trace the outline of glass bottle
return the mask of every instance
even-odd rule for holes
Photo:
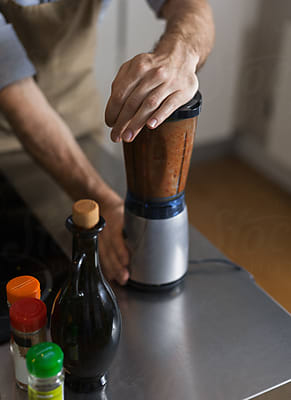
[[[28,372],[28,394],[29,400],[43,400],[47,399],[54,400],[64,400],[64,391],[63,384],[64,380],[63,365],[63,353],[59,346],[54,343],[45,342],[34,346],[28,351],[26,360]]]
[[[66,374],[65,383],[74,390],[81,392],[89,392],[106,385],[106,374],[116,352],[119,342],[121,327],[121,315],[113,292],[103,276],[100,267],[98,256],[98,234],[104,228],[105,222],[103,218],[99,216],[99,208],[97,203],[91,200],[80,200],[73,205],[73,215],[67,219],[66,226],[73,235],[73,258],[71,272],[65,287],[59,292],[53,307],[51,321],[51,332],[52,340],[60,346],[64,353],[64,366]]]

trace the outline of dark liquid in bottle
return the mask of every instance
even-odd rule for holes
[[[103,376],[108,369],[113,359],[116,352],[119,340],[120,328],[119,316],[116,314],[114,304],[112,304],[105,291],[100,288],[102,303],[100,306],[100,299],[96,298],[96,302],[92,303],[83,298],[81,301],[75,297],[71,297],[70,301],[65,304],[60,303],[56,304],[54,312],[54,321],[51,332],[53,341],[59,344],[64,352],[64,366],[67,372],[66,381],[71,385],[75,386],[81,390],[90,390],[102,383]]]
[[[84,257],[79,259],[79,267],[77,261],[73,262],[73,274],[55,302],[51,324],[51,332],[52,340],[60,345],[64,353],[64,366],[66,373],[66,383],[76,391],[87,392],[94,390],[106,383],[105,375],[114,357],[119,343],[121,324],[120,312],[116,302],[114,294],[100,272],[100,267],[95,265],[94,257],[88,241]],[[81,244],[84,246],[84,239]]]

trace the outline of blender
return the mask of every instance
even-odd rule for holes
[[[190,163],[198,117],[202,102],[201,94],[197,92],[195,96],[187,103],[178,109],[163,123],[155,129],[144,127],[133,142],[123,144],[127,183],[127,192],[125,202],[124,234],[131,256],[129,268],[130,274],[129,284],[136,287],[146,289],[158,289],[171,287],[179,283],[186,274],[188,266],[188,254],[189,242],[187,209],[184,192]]]

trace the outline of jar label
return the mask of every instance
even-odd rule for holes
[[[47,400],[45,399],[54,400],[62,400],[64,399],[63,394],[63,384],[60,385],[60,386],[55,389],[51,391],[45,392],[38,391],[34,389],[32,389],[29,385],[28,390],[29,400]]]
[[[24,385],[27,385],[28,381],[28,373],[26,365],[26,361],[25,356],[28,350],[28,349],[19,348],[15,342],[11,340],[10,349],[13,356],[14,365],[15,373],[15,377],[18,382]]]

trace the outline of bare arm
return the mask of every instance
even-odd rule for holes
[[[109,233],[104,231],[104,239],[108,239],[104,245],[102,251],[109,277],[117,279],[122,283],[127,279],[128,274],[124,267],[128,262],[128,254],[121,237],[121,230],[122,217],[112,222],[112,214],[122,216],[123,210],[123,202],[115,192],[105,183],[91,164],[75,140],[66,124],[52,108],[32,78],[27,78],[10,85],[0,91],[0,107],[6,116],[16,134],[26,150],[62,187],[69,195],[74,200],[82,198],[93,198],[99,202],[105,217],[112,226],[108,229]],[[119,232],[117,243],[113,244],[110,238],[118,223]]]
[[[165,51],[163,46],[168,47],[175,46],[175,44],[181,43],[189,52],[193,52],[198,58],[196,69],[197,71],[203,65],[209,55],[214,43],[214,25],[212,12],[207,0],[168,0],[165,4],[161,11],[161,16],[167,20],[166,30],[159,43],[155,51]]]
[[[177,108],[191,99],[199,87],[196,72],[205,61],[211,50],[214,40],[214,27],[211,9],[207,0],[167,0],[161,11],[161,16],[167,20],[165,32],[153,52],[138,55],[122,65],[112,85],[112,92],[106,108],[106,123],[112,127],[111,137],[113,141],[132,141],[145,124],[150,128],[155,128],[160,124]]]

